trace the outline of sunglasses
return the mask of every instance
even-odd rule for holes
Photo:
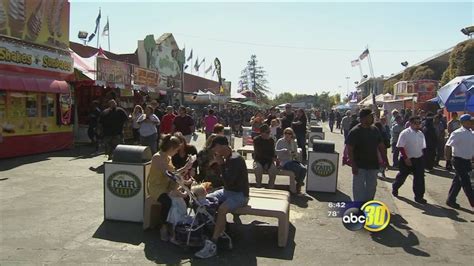
[[[288,135],[292,136],[293,134],[289,132],[287,132],[283,134]]]
[[[416,125],[421,124],[421,121],[415,121],[412,123]]]

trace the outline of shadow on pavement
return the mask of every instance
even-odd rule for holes
[[[0,171],[5,171],[29,164],[50,160],[50,158],[55,157],[74,157],[70,160],[85,159],[92,158],[97,156],[100,154],[95,152],[95,148],[91,146],[82,145],[74,147],[73,149],[38,154],[18,157],[3,160],[0,166]]]
[[[430,254],[415,247],[420,244],[418,237],[412,232],[410,227],[408,226],[408,222],[401,216],[397,214],[392,214],[391,219],[390,225],[380,232],[371,233],[372,240],[378,243],[388,247],[397,248],[401,248],[407,253],[416,256],[426,257],[430,257]],[[396,229],[406,230],[407,234],[405,235],[400,231]]]
[[[342,201],[347,202],[351,201],[351,197],[348,195],[338,190],[336,193],[316,192],[307,192],[307,194],[311,196],[317,200],[321,202],[331,202]]]
[[[301,208],[308,208],[308,201],[312,201],[314,200],[313,197],[312,197],[308,195],[303,195],[305,196],[291,196],[290,200],[290,204],[292,204],[296,205]]]
[[[434,168],[429,174],[433,175],[450,179],[453,179],[454,175],[454,174],[446,170],[442,170]]]
[[[102,174],[106,171],[105,170],[104,164],[99,165],[101,166],[95,167],[89,167],[89,170],[93,171],[97,173]]]
[[[467,222],[467,221],[457,216],[460,214],[455,210],[450,208],[446,208],[438,205],[433,205],[429,203],[427,204],[420,204],[413,201],[409,199],[402,197],[398,197],[398,199],[405,202],[410,205],[423,211],[422,213],[426,215],[428,215],[436,217],[446,217],[458,222]]]
[[[126,243],[138,246],[144,242],[144,249],[145,257],[149,260],[159,264],[165,264],[178,265],[186,262],[195,265],[257,265],[257,257],[275,258],[285,260],[292,260],[293,258],[296,245],[294,241],[296,228],[290,223],[288,245],[284,248],[277,247],[277,227],[262,225],[267,223],[256,221],[249,224],[229,224],[228,229],[228,233],[232,238],[234,246],[232,250],[227,249],[220,246],[216,257],[204,260],[195,258],[193,254],[200,249],[195,247],[190,248],[178,246],[159,240],[159,229],[143,231],[141,223],[135,223],[115,221],[103,221],[92,237],[94,238],[121,243]]]

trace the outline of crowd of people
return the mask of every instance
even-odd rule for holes
[[[446,169],[451,171],[454,164],[455,175],[445,204],[454,208],[461,208],[455,200],[462,186],[471,206],[474,207],[474,198],[469,173],[471,169],[471,162],[474,158],[474,125],[473,118],[468,114],[464,114],[458,118],[458,113],[451,113],[451,119],[448,123],[441,109],[435,114],[421,110],[415,115],[409,110],[392,110],[390,122],[383,116],[374,123],[374,113],[369,109],[362,109],[356,118],[348,111],[340,124],[345,137],[346,151],[344,162],[352,167],[353,181],[353,200],[363,202],[374,199],[378,176],[389,165],[387,150],[391,146],[392,156],[392,167],[399,171],[392,186],[392,194],[398,198],[398,192],[409,174],[413,174],[413,185],[414,199],[417,203],[426,204],[425,193],[425,171],[432,172],[435,166],[441,167],[439,161],[446,159]]]
[[[217,213],[217,220],[211,239],[207,240],[204,248],[195,255],[202,258],[212,257],[217,253],[216,244],[225,227],[225,215],[247,204],[249,192],[249,184],[247,168],[244,158],[233,151],[224,132],[224,127],[231,127],[236,135],[241,135],[243,126],[250,126],[254,147],[253,160],[257,187],[262,187],[262,173],[269,174],[268,188],[274,188],[278,168],[294,172],[297,191],[290,191],[297,196],[301,196],[307,170],[306,152],[307,124],[311,120],[328,121],[332,133],[334,124],[344,137],[346,146],[344,162],[352,167],[353,179],[353,200],[363,202],[374,199],[378,176],[389,164],[387,151],[391,147],[392,157],[392,167],[399,170],[392,187],[392,194],[398,197],[398,192],[409,174],[413,174],[414,201],[425,205],[425,170],[430,171],[446,158],[446,169],[454,167],[456,172],[446,203],[453,208],[459,208],[456,198],[462,187],[473,207],[474,202],[469,174],[474,153],[473,119],[466,113],[459,118],[455,112],[448,123],[441,110],[435,114],[421,111],[415,115],[409,110],[393,110],[388,118],[382,115],[379,120],[370,109],[362,109],[357,114],[347,110],[342,116],[338,111],[315,110],[308,112],[302,109],[295,110],[288,104],[283,111],[272,108],[265,112],[235,107],[218,111],[210,106],[200,111],[184,107],[163,106],[154,101],[142,107],[137,105],[129,116],[114,100],[109,100],[109,107],[101,111],[95,101],[90,114],[89,135],[94,144],[101,138],[110,159],[116,146],[123,142],[123,128],[126,121],[131,118],[134,143],[149,147],[153,155],[148,183],[149,194],[161,204],[160,225],[161,240],[175,242],[174,228],[180,216],[186,213],[175,209],[187,208],[183,200],[189,196],[167,176],[166,171],[172,171],[185,177],[187,187],[197,183],[208,183],[210,188],[208,196],[216,198],[220,204]],[[204,147],[196,147],[190,143],[197,130],[205,133],[206,141]],[[191,156],[196,156],[196,160],[190,160]]]

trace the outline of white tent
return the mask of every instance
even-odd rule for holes
[[[380,94],[375,97],[376,104],[383,104],[384,101],[390,100],[392,99],[392,95],[389,93],[385,93],[387,94]],[[358,103],[359,106],[369,106],[374,104],[373,101],[373,97],[371,92],[368,96]]]

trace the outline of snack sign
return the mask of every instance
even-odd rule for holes
[[[69,74],[73,73],[73,61],[72,57],[67,55],[48,51],[8,42],[5,38],[0,38],[0,64],[15,67],[24,67],[63,73],[65,74]]]
[[[60,49],[67,50],[69,46],[69,26],[70,4],[68,0],[0,0],[0,35],[8,36],[28,42]]]
[[[113,83],[117,85],[123,85],[126,87],[131,85],[130,65],[126,63],[121,62],[107,59],[99,57],[97,57],[97,80],[105,82]]]

